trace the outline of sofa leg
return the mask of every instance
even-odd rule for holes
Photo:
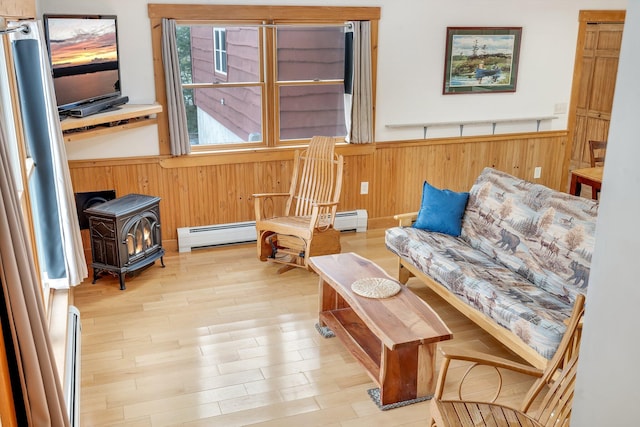
[[[406,284],[407,282],[413,275],[408,269],[404,267],[401,260],[399,260],[398,277],[398,281],[403,284]]]

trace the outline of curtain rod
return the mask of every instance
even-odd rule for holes
[[[285,27],[289,26],[294,27],[302,27],[306,26],[311,27],[344,27],[348,29],[353,29],[353,22],[335,23],[286,23],[274,24],[260,23],[262,24],[254,23],[225,23],[227,22],[218,23],[216,20],[214,25],[220,24],[220,26],[248,27],[271,28]],[[186,24],[195,25],[211,25],[208,23],[198,23],[197,21],[185,20],[176,20],[177,23],[182,22],[186,25]]]
[[[327,26],[343,27],[351,29],[353,26],[352,22],[346,22],[344,23],[292,23],[270,24],[256,24],[255,26],[261,27],[272,28],[291,26],[303,27],[304,26],[316,26],[329,27]]]
[[[28,25],[26,24],[21,24],[21,25],[14,27],[9,27],[4,29],[0,29],[0,34],[7,34],[19,31],[21,31],[25,34],[29,34],[30,33],[30,29]]]

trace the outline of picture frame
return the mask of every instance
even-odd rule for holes
[[[447,27],[446,49],[444,69],[443,94],[466,94],[508,92],[515,92],[517,80],[522,31],[522,27]]]

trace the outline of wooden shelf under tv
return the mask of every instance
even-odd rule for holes
[[[115,109],[80,118],[74,117],[68,117],[60,122],[65,142],[70,142],[110,133],[150,125],[157,123],[156,114],[162,112],[162,106],[159,104],[125,104]]]

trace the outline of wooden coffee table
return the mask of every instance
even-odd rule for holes
[[[380,389],[380,405],[387,405],[433,395],[436,380],[435,369],[435,355],[437,343],[452,338],[452,333],[440,318],[427,303],[403,285],[397,295],[380,299],[363,297],[351,291],[351,284],[358,279],[369,277],[393,279],[374,263],[354,253],[343,253],[309,258],[309,264],[319,276],[319,323],[321,327],[328,327],[339,339],[365,369]]]

